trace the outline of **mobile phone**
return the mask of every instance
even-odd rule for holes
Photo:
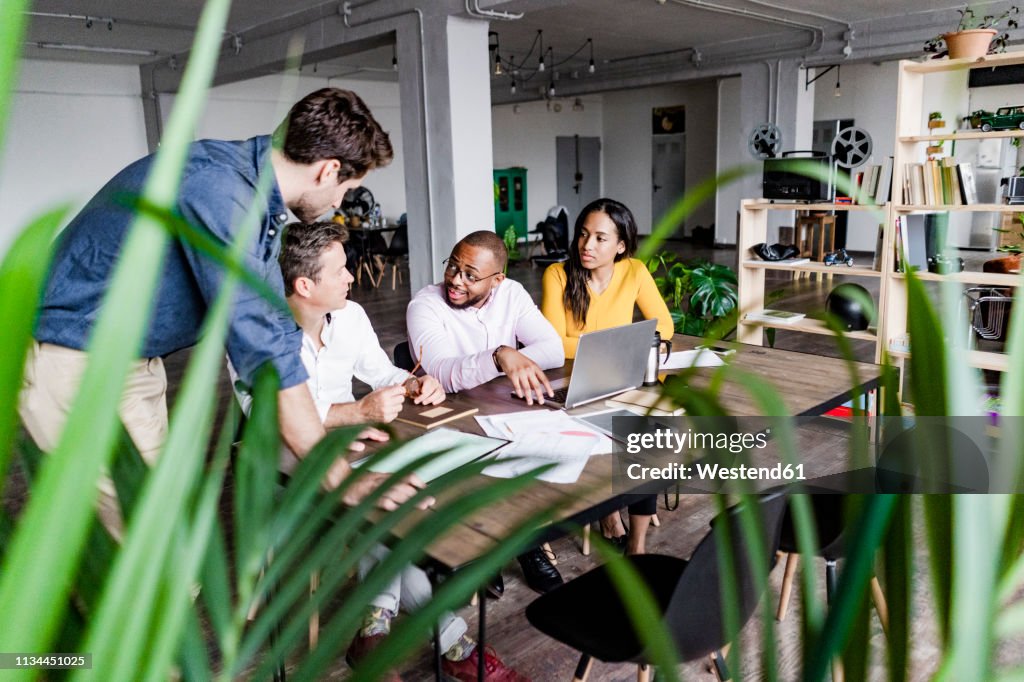
[[[700,345],[695,348],[698,350],[708,350],[722,356],[730,356],[735,354],[735,349],[727,348],[723,346],[709,345]]]

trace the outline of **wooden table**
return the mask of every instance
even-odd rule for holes
[[[468,517],[428,548],[427,555],[442,571],[453,571],[488,553],[514,529],[537,510],[564,504],[556,522],[542,534],[541,542],[562,536],[570,529],[599,519],[633,499],[631,495],[612,492],[613,459],[609,456],[593,456],[577,482],[569,485],[539,481],[520,493]],[[769,416],[818,416],[850,400],[852,393],[850,370],[847,361],[815,355],[748,345],[738,345],[730,365],[758,376],[775,387],[787,408],[786,414]],[[504,376],[464,393],[479,405],[479,414],[493,414],[531,409],[551,409],[539,406],[530,407],[510,395],[510,384]],[[718,397],[734,416],[756,416],[760,414],[755,402],[741,382],[731,380],[724,383]],[[879,388],[882,366],[854,361],[861,394],[869,394]],[[689,350],[703,342],[701,338],[678,335],[673,336],[673,350]],[[466,417],[445,425],[468,432],[484,434],[473,417]],[[420,522],[425,511],[414,513],[395,530],[400,537]],[[707,386],[713,369],[700,369],[689,379],[693,386]],[[411,438],[424,433],[421,429],[395,422],[395,429],[400,437]],[[551,380],[571,373],[571,360],[565,367],[547,372]],[[439,495],[439,506],[458,495],[460,490]],[[482,477],[475,485],[484,485],[489,479]]]

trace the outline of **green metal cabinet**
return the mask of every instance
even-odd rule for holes
[[[498,235],[503,236],[509,225],[514,225],[518,238],[526,238],[528,230],[527,217],[527,199],[526,168],[516,167],[514,168],[494,169],[495,230]]]

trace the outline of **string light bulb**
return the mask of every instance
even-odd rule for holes
[[[588,72],[592,74],[596,72],[596,67],[593,55],[593,43],[592,38],[588,38],[587,40],[589,47],[590,52],[589,59],[588,68]]]

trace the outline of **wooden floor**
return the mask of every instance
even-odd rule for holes
[[[533,630],[524,619],[523,609],[536,595],[525,586],[517,563],[505,569],[506,593],[501,600],[488,604],[488,642],[493,645],[504,660],[535,680],[570,680],[579,655]],[[708,497],[692,496],[684,499],[677,510],[670,512],[660,509],[661,528],[650,528],[648,551],[687,557],[707,530],[711,511]],[[926,680],[935,673],[938,641],[932,608],[922,539],[914,583],[913,680]],[[380,289],[364,286],[352,290],[352,299],[364,305],[384,348],[390,353],[395,344],[405,339],[404,313],[411,294],[403,284],[392,293],[388,278]],[[786,298],[778,307],[811,312],[821,309],[831,285],[809,280],[793,281],[784,275],[769,280],[769,288],[783,289]],[[789,619],[779,627],[779,654],[780,680],[799,679],[799,599],[793,598]],[[741,644],[742,662],[739,671],[734,671],[734,679],[760,679],[760,635],[756,616],[743,631]],[[565,538],[552,543],[559,560],[559,569],[567,580],[584,573],[595,565],[592,559],[581,555],[578,538]],[[828,337],[779,332],[776,347],[835,356],[834,348]],[[674,245],[684,259],[700,257],[736,267],[735,249],[695,250],[687,244]],[[636,666],[595,663],[590,680],[635,680]],[[509,276],[521,282],[539,303],[541,271],[519,263],[511,269]],[[884,679],[884,637],[875,617],[871,641],[874,662],[869,679]],[[420,656],[401,668],[406,680],[431,680],[430,656],[425,644]],[[190,353],[185,350],[169,357],[167,363],[172,404]],[[710,680],[714,678],[705,660],[686,664],[682,671],[684,679]],[[770,594],[760,607],[775,610],[782,570],[779,566],[772,572]],[[803,433],[801,446],[811,449],[825,441],[821,434]],[[333,668],[329,679],[345,679],[350,672],[341,658]],[[232,398],[226,373],[220,383],[220,401],[225,406]],[[859,343],[854,346],[859,360],[872,360],[871,344]],[[460,612],[475,633],[476,609],[467,607]],[[1007,653],[1008,658],[1024,664],[1023,648]],[[4,503],[11,509],[19,506],[9,487]],[[859,280],[877,296],[878,279]],[[819,564],[818,589],[824,595],[824,564]]]

